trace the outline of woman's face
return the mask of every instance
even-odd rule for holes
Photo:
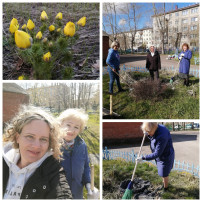
[[[114,45],[113,49],[116,50],[118,50],[119,47],[116,45]]]
[[[75,119],[66,119],[68,120],[64,120],[62,123],[62,128],[65,130],[66,134],[65,138],[64,139],[68,142],[69,142],[76,138],[78,134],[79,134],[81,129],[81,125],[80,121],[79,121]]]
[[[34,120],[29,123],[23,127],[21,134],[17,134],[16,137],[17,143],[19,144],[19,148],[21,156],[19,163],[18,161],[18,166],[22,168],[25,167],[30,164],[37,161],[43,157],[48,150],[49,146],[50,134],[50,129],[47,123],[41,120]]]
[[[154,52],[154,46],[151,46],[150,49],[151,52]]]
[[[183,46],[183,51],[186,52],[187,48],[187,46]]]

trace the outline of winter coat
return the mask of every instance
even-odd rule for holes
[[[24,186],[21,194],[20,199],[71,199],[72,197],[71,191],[66,179],[64,170],[61,167],[58,161],[51,155],[52,156],[47,157],[43,162],[28,179]],[[5,193],[6,189],[9,178],[9,168],[5,160],[3,158],[3,196]]]
[[[148,137],[150,140],[150,146],[152,153],[144,157],[145,160],[151,160],[155,159],[156,160],[158,172],[159,176],[163,177],[167,177],[169,174],[173,166],[174,160],[174,150],[172,141],[171,136],[169,131],[166,127],[162,125],[158,125],[158,127],[154,135],[152,136],[148,136]]]
[[[108,65],[108,71],[112,71],[111,68],[112,68],[117,71],[121,69],[119,68],[120,64],[120,57],[118,53],[119,52],[113,49],[111,47],[108,52],[108,55],[106,61],[107,64],[111,66],[109,67]]]
[[[189,74],[190,66],[190,61],[192,57],[192,52],[189,50],[185,51],[187,52],[182,51],[179,55],[179,58],[183,52],[184,56],[184,58],[183,56],[180,62],[179,73]]]
[[[81,139],[78,135],[75,139],[75,141],[74,146],[72,151],[68,151],[63,148],[62,150],[63,154],[61,164],[64,169],[66,173],[66,177],[71,189],[72,193],[74,199],[83,199],[83,186],[91,182],[90,175],[90,171],[88,153],[86,144],[83,139]]]
[[[146,68],[151,71],[156,71],[160,69],[161,69],[161,63],[160,56],[158,52],[159,51],[155,51],[153,58],[150,51],[147,55],[146,62]]]

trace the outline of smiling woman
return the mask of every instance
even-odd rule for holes
[[[71,192],[68,184],[66,180],[64,171],[61,167],[59,162],[61,153],[60,150],[60,145],[61,139],[58,125],[54,118],[49,114],[37,107],[27,106],[23,106],[7,127],[5,131],[4,137],[3,160],[3,198],[6,199],[67,199],[71,198]]]

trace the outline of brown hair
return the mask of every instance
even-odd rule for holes
[[[186,46],[188,51],[189,49],[189,45],[186,43],[185,42],[182,46],[182,50],[183,50],[183,46]]]

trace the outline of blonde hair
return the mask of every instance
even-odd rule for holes
[[[20,134],[22,131],[23,127],[31,122],[31,121],[36,120],[41,120],[47,123],[50,129],[50,131],[49,150],[53,150],[53,156],[54,158],[59,160],[61,154],[60,147],[62,143],[62,137],[60,137],[60,134],[59,125],[52,115],[38,107],[36,107],[29,105],[24,105],[20,107],[19,111],[16,115],[7,126],[5,130],[5,134],[3,136],[3,141],[6,142],[12,142],[13,144],[13,148],[19,148],[19,146],[16,139],[16,133]]]
[[[63,122],[63,121],[67,120],[74,119],[80,122],[81,124],[80,129],[80,133],[83,132],[84,129],[87,124],[88,118],[88,113],[87,115],[83,109],[71,108],[73,109],[68,109],[62,112],[58,118],[58,119],[61,125]]]
[[[120,47],[120,43],[117,41],[113,41],[111,45],[112,50],[114,47],[115,46]]]
[[[158,124],[159,123],[153,122],[144,122],[141,126],[142,131],[145,132],[155,132],[156,128],[157,130]]]

